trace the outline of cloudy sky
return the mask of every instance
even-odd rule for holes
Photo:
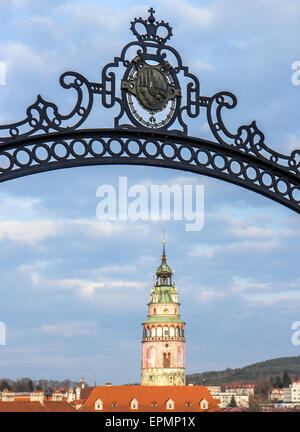
[[[300,320],[300,275],[298,266],[300,231],[300,217],[287,208],[254,193],[212,178],[162,168],[114,166],[96,166],[54,171],[21,178],[0,184],[0,261],[1,283],[0,320],[7,325],[7,346],[0,346],[0,377],[65,378],[77,380],[84,376],[89,382],[121,384],[140,381],[141,323],[145,317],[154,273],[160,261],[162,230],[166,230],[168,263],[175,269],[175,278],[180,296],[182,317],[186,322],[186,373],[233,367],[282,356],[300,355],[300,347],[291,344],[292,322]],[[200,80],[202,94],[209,95],[221,90],[231,91],[238,96],[238,107],[226,117],[232,128],[255,121],[265,134],[267,145],[285,153],[300,147],[300,87],[292,84],[292,63],[300,59],[300,3],[296,0],[201,0],[155,0],[156,18],[171,22],[174,35],[170,42],[182,55],[183,61]],[[67,91],[59,87],[58,78],[66,70],[78,71],[92,81],[99,81],[102,67],[120,53],[123,46],[134,38],[129,29],[131,18],[147,15],[148,3],[132,0],[122,1],[0,0],[0,60],[6,64],[6,85],[0,86],[0,119],[2,124],[24,119],[26,107],[35,101],[37,93],[65,108]],[[119,176],[128,177],[128,184],[205,185],[205,222],[201,232],[185,231],[185,221],[97,221],[96,214],[98,186],[104,184],[118,185]],[[112,113],[101,108],[97,103],[89,127],[112,127]],[[189,124],[191,135],[207,136],[206,120],[202,118]]]

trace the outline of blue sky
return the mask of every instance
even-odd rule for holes
[[[141,323],[146,316],[153,274],[160,261],[162,230],[166,228],[168,264],[175,269],[175,278],[180,297],[182,317],[186,322],[186,373],[240,366],[270,358],[300,354],[300,348],[291,344],[292,323],[300,319],[299,264],[300,216],[283,206],[254,193],[212,178],[167,169],[118,166],[98,166],[55,171],[26,177],[0,184],[0,263],[1,285],[0,320],[7,325],[7,346],[0,346],[0,377],[65,378],[77,380],[83,375],[91,384],[96,375],[98,385],[110,380],[115,384],[140,381]],[[292,62],[300,60],[299,43],[300,3],[296,0],[227,0],[213,1],[164,0],[152,2],[158,20],[164,19],[172,25],[174,35],[169,43],[181,53],[184,62],[200,80],[202,95],[209,95],[221,90],[231,91],[238,96],[238,107],[225,117],[230,128],[256,120],[269,146],[285,153],[300,147],[300,87],[291,84]],[[136,1],[72,1],[0,0],[0,60],[7,64],[6,86],[0,86],[0,124],[21,120],[38,93],[67,110],[71,102],[57,82],[60,74],[67,70],[76,70],[92,81],[99,81],[102,67],[113,59],[133,37],[129,29],[131,18],[147,15],[149,4]],[[205,225],[200,232],[185,232],[185,222],[118,221],[102,223],[96,220],[96,188],[103,183],[117,185],[119,176],[128,176],[128,184],[197,184],[205,186]],[[112,127],[112,112],[103,110],[97,100],[88,127]],[[203,117],[188,124],[190,132],[194,136],[210,137]]]

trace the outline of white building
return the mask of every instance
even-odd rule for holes
[[[0,401],[3,402],[16,402],[21,401],[36,402],[40,402],[42,405],[44,402],[44,397],[45,399],[44,393],[43,391],[21,392],[14,392],[6,389],[1,392],[0,393]]]
[[[206,386],[206,387],[211,394],[216,394],[221,392],[221,386]]]
[[[239,395],[235,393],[231,392],[232,393],[226,392],[220,392],[213,394],[214,393],[211,394],[214,399],[219,399],[220,403],[219,404],[220,408],[227,408],[231,401],[233,395],[237,406],[241,408],[249,408],[249,395]]]
[[[294,381],[290,384],[288,388],[283,388],[283,403],[291,403],[295,406],[300,406],[300,381]]]
[[[233,383],[225,386],[225,392],[237,394],[235,395],[244,395],[253,396],[254,394],[255,385],[254,384],[240,383]]]
[[[272,388],[268,395],[268,397],[270,401],[279,402],[283,401],[283,389],[281,388]]]

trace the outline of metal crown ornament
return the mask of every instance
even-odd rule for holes
[[[155,24],[155,17],[154,15],[155,11],[152,7],[148,10],[149,16],[147,20],[141,18],[135,18],[131,23],[131,29],[133,33],[137,38],[138,40],[143,41],[147,40],[154,41],[160,44],[165,44],[168,39],[173,35],[172,31],[172,27],[167,23],[163,21],[158,22],[157,20]],[[136,27],[138,23],[144,26],[146,32],[141,34]],[[163,36],[159,34],[162,28],[167,29],[167,35],[163,37]]]

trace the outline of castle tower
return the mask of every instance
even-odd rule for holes
[[[142,350],[141,375],[141,385],[185,385],[185,349],[184,328],[185,322],[180,319],[179,308],[178,295],[172,275],[172,269],[167,265],[165,250],[165,239],[163,242],[163,251],[161,264],[156,271],[156,281],[151,291],[150,298],[150,303],[148,303],[148,319],[142,323],[143,327]]]

